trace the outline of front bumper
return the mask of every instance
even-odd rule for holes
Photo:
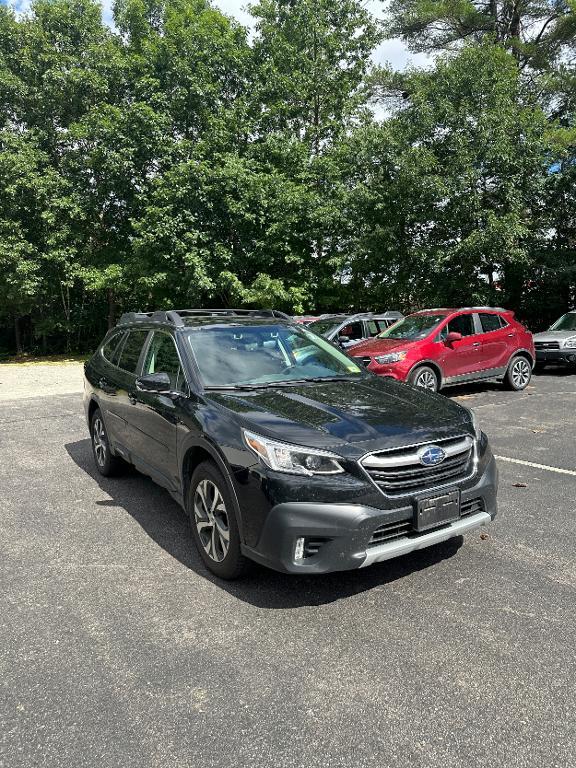
[[[576,349],[536,349],[536,363],[543,363],[563,365],[572,365],[576,364]]]
[[[244,554],[262,564],[283,572],[316,574],[356,569],[422,549],[483,526],[493,520],[497,513],[497,500],[498,471],[492,455],[482,474],[475,483],[461,490],[461,507],[473,509],[472,513],[449,524],[423,533],[408,530],[403,534],[380,543],[372,544],[370,539],[376,530],[384,525],[413,521],[414,507],[411,499],[403,499],[401,507],[385,510],[359,504],[333,504],[306,502],[288,502],[277,504],[269,512],[256,548],[243,547]],[[302,537],[308,544],[312,554],[296,560],[295,553],[296,541]],[[436,495],[432,488],[425,496]]]

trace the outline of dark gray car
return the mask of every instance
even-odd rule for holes
[[[549,330],[534,335],[537,366],[542,367],[548,364],[576,365],[576,309],[565,314],[554,323]]]

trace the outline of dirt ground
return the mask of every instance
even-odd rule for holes
[[[13,400],[25,398],[63,394],[81,393],[83,388],[83,364],[79,362],[47,362],[45,363],[10,363],[0,364],[0,401]]]

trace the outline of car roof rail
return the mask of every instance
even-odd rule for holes
[[[292,321],[291,317],[280,310],[266,309],[243,309],[223,308],[221,309],[188,309],[162,310],[151,312],[128,312],[121,315],[117,325],[151,322],[166,323],[178,327],[185,326],[184,318],[189,317],[242,317],[271,318]]]

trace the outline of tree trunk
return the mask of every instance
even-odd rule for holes
[[[20,320],[19,316],[15,314],[14,319],[14,327],[15,341],[16,351],[17,355],[21,355],[23,351],[22,346],[22,342],[20,326],[19,320]]]
[[[116,304],[115,297],[113,289],[108,289],[108,330],[110,330],[114,327],[115,323],[116,309]]]

